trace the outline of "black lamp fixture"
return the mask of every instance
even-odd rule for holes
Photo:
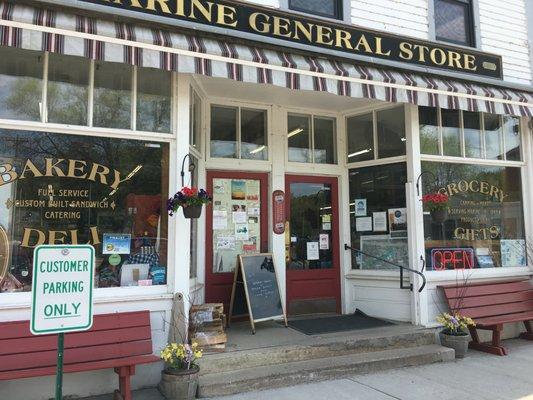
[[[184,187],[185,169],[185,162],[187,158],[189,159],[188,170],[191,174],[196,168],[196,166],[192,160],[192,157],[190,153],[189,153],[184,156],[184,157],[182,161],[181,172],[180,171],[181,179],[181,186]]]

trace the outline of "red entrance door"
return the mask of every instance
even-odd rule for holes
[[[286,267],[288,312],[292,315],[315,313],[341,313],[340,290],[339,233],[338,200],[338,178],[300,176],[288,175],[286,179],[287,216],[286,245]]]
[[[207,185],[209,193],[213,195],[213,202],[207,207],[206,234],[206,302],[210,303],[215,302],[224,303],[226,310],[229,305],[237,258],[239,254],[255,253],[268,251],[268,174],[232,172],[210,171],[207,174]]]

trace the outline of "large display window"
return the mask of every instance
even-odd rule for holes
[[[442,193],[448,197],[447,216],[444,221],[435,220],[426,208],[424,214],[424,227],[427,268],[434,271],[502,267],[518,267],[527,265],[527,250],[523,214],[521,169],[517,167],[495,166],[438,162],[422,162],[424,178],[424,193]]]
[[[0,292],[30,291],[32,283],[32,260],[34,247],[41,244],[92,244],[96,250],[96,287],[105,287],[157,285],[166,283],[168,217],[166,211],[166,201],[168,197],[169,146],[165,143],[16,130],[0,129],[0,240],[7,243],[7,251],[0,260]]]

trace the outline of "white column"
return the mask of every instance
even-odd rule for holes
[[[280,106],[273,106],[271,116],[271,125],[272,129],[271,140],[269,147],[272,163],[272,169],[269,196],[266,200],[269,205],[269,233],[271,236],[271,250],[274,259],[277,275],[280,292],[283,304],[286,305],[286,275],[285,252],[285,234],[278,235],[273,233],[272,218],[272,208],[271,193],[276,190],[281,190],[285,192],[285,173],[287,136],[287,120],[286,113]]]
[[[189,154],[190,96],[190,76],[179,74],[177,78],[175,104],[174,122],[177,135],[176,146],[174,152],[176,165],[171,165],[170,168],[176,171],[174,175],[176,177],[174,187],[171,187],[170,195],[172,195],[181,188],[181,178],[180,174],[182,162],[185,156]],[[173,216],[174,224],[173,240],[174,246],[174,276],[168,280],[173,282],[173,293],[181,293],[185,301],[185,307],[187,308],[189,296],[189,276],[190,254],[190,220],[184,218],[182,211],[180,210]],[[189,160],[187,159],[185,163],[185,183],[190,181],[188,168]],[[188,308],[184,313],[188,314]]]
[[[420,270],[423,264],[421,257],[425,259],[424,236],[423,209],[416,187],[417,180],[421,173],[419,126],[418,107],[414,105],[405,105],[406,130],[407,146],[407,169],[408,177],[406,187],[406,192],[408,219],[408,238],[410,267],[416,270]],[[427,286],[420,294],[418,290],[422,284],[422,280],[420,276],[412,273],[411,280],[413,287],[411,306],[412,323],[419,325],[427,325],[428,321],[428,297]]]

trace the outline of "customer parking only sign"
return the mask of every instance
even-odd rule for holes
[[[94,248],[89,245],[45,245],[36,247],[34,254],[33,279],[31,321],[30,328],[32,333],[36,335],[71,332],[87,330],[91,328],[93,319],[92,303],[94,268]]]

